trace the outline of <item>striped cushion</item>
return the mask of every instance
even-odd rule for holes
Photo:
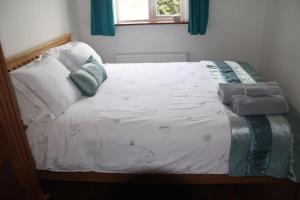
[[[90,63],[95,65],[97,66],[97,70],[101,71],[103,76],[103,80],[104,82],[107,78],[107,74],[105,70],[99,62],[92,56],[91,55],[86,63]]]
[[[95,95],[100,85],[107,79],[107,75],[105,69],[91,56],[87,62],[87,63],[77,70],[78,71],[71,72],[70,77],[79,89],[81,91],[82,95],[88,96],[90,97]]]

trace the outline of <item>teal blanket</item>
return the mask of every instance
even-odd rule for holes
[[[285,115],[271,115],[249,116],[242,117],[237,115],[225,106],[230,123],[231,129],[231,144],[229,164],[229,176],[270,176],[278,178],[288,178],[295,182],[300,182],[300,115],[290,104],[290,111]],[[233,62],[215,61],[207,66],[213,79],[220,83],[255,83],[263,81],[251,66],[243,62]]]

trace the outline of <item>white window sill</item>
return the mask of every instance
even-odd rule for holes
[[[173,21],[160,21],[156,22],[127,22],[114,24],[117,26],[124,26],[139,25],[157,25],[172,24],[188,24],[188,21],[181,21],[177,22]]]

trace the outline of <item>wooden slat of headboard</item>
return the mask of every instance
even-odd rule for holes
[[[30,49],[11,57],[10,57],[6,59],[7,69],[9,71],[19,68],[26,64],[31,62],[39,57],[39,55],[40,55],[45,52],[51,48],[56,47],[61,45],[72,41],[72,35],[71,33],[67,33],[54,39]]]

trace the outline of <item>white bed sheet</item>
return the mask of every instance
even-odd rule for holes
[[[220,102],[217,95],[217,86],[210,76],[204,62],[200,63],[108,64],[104,67],[107,71],[108,78],[94,97],[81,99],[70,107],[66,112],[54,121],[34,123],[30,125],[27,131],[27,136],[36,164],[37,169],[56,171],[88,171],[118,173],[146,173],[151,172],[181,174],[228,174],[228,164],[231,139],[229,122],[223,106]]]

